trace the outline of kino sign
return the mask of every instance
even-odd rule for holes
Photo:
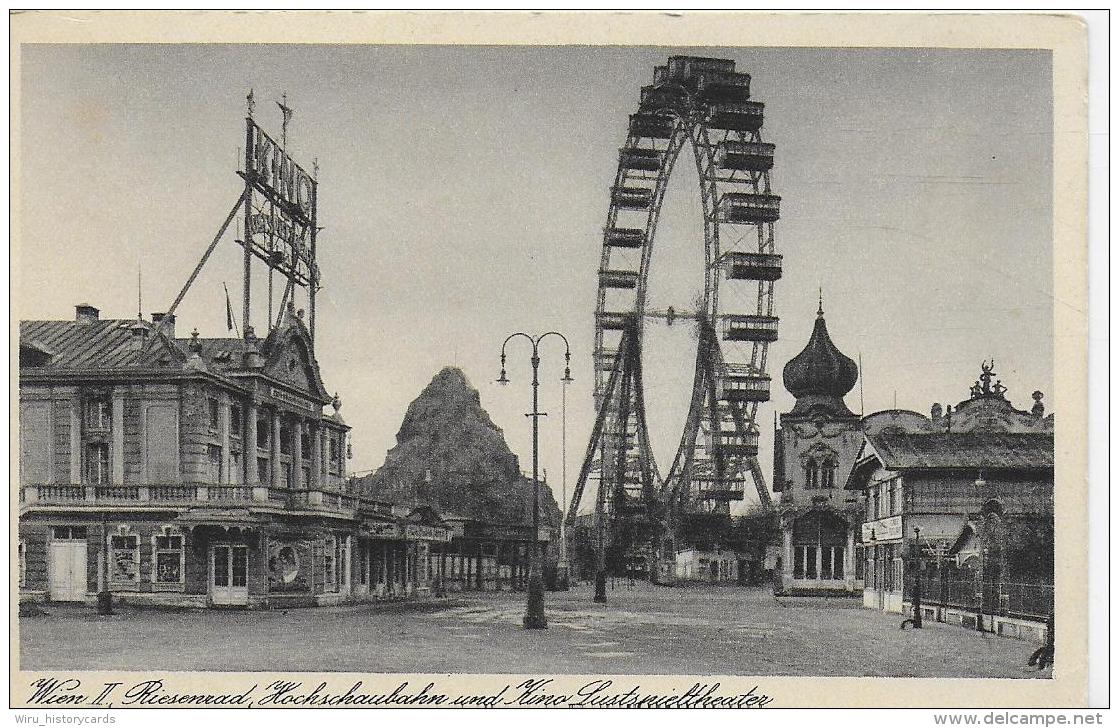
[[[312,225],[316,217],[317,184],[313,177],[299,166],[279,145],[250,118],[247,121],[246,154],[246,167],[248,179],[258,190],[295,220],[304,225]]]

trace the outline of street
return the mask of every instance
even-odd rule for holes
[[[92,606],[45,604],[46,616],[21,617],[21,668],[40,670],[326,671],[436,673],[671,674],[1031,678],[1052,676],[1025,666],[1035,644],[926,621],[924,630],[899,630],[900,616],[864,609],[858,599],[775,598],[768,588],[697,586],[669,588],[617,581],[605,606],[592,603],[590,586],[580,585],[565,593],[546,594],[549,630],[528,632],[521,627],[524,593],[468,593],[426,602],[400,602],[272,611],[167,610],[120,607],[112,617],[98,617]]]

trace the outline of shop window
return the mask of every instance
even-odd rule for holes
[[[184,580],[184,552],[183,535],[172,533],[166,528],[164,534],[154,536],[153,581],[157,584],[182,584]]]
[[[801,546],[796,546],[794,549],[794,570],[793,577],[796,579],[800,579],[804,578],[804,569],[805,547]]]
[[[208,447],[208,467],[209,483],[214,484],[221,484],[223,481],[223,448],[219,445],[210,444]]]
[[[134,585],[139,583],[139,538],[135,535],[122,533],[110,536],[110,570],[109,577],[110,583],[117,585]]]
[[[218,431],[220,428],[220,405],[217,397],[209,397],[207,400],[208,426],[211,431]]]
[[[85,482],[91,484],[109,484],[110,478],[109,443],[87,443],[85,450]]]

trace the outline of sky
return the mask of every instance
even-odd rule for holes
[[[837,347],[862,363],[861,382],[846,400],[855,412],[898,407],[920,411],[965,399],[984,359],[992,359],[1014,405],[1028,410],[1032,390],[1043,390],[1048,412],[1061,410],[1053,398],[1053,305],[1052,267],[1051,57],[1045,51],[916,49],[198,45],[74,45],[22,45],[19,241],[12,253],[20,319],[70,318],[80,301],[98,306],[103,317],[132,318],[141,294],[144,317],[168,308],[243,188],[236,172],[244,137],[245,95],[254,90],[257,121],[278,138],[282,93],[293,110],[288,150],[306,169],[319,160],[320,290],[316,352],[327,387],[343,399],[342,415],[353,428],[351,472],[376,469],[392,445],[407,406],[444,365],[461,366],[527,472],[531,466],[529,350],[511,343],[508,387],[497,386],[501,342],[512,332],[562,331],[572,343],[572,377],[562,412],[563,347],[553,340],[543,345],[541,369],[541,464],[558,499],[562,498],[563,430],[569,494],[593,427],[593,320],[602,229],[627,119],[656,66],[675,53],[729,58],[752,77],[752,97],[767,104],[763,137],[777,146],[772,189],[784,199],[775,239],[785,267],[775,292],[782,338],[769,349],[774,399],[760,409],[763,469],[770,474],[773,414],[790,410],[794,400],[780,385],[780,369],[809,339],[821,289],[828,326]],[[653,299],[685,310],[701,281],[702,229],[694,170],[686,162],[671,179],[650,276]],[[663,472],[682,426],[694,361],[695,336],[679,325],[673,330],[651,327],[644,349],[653,446]],[[178,309],[178,335],[226,336],[224,282],[240,315],[241,253],[230,230]],[[253,322],[260,333],[266,304],[256,296]]]

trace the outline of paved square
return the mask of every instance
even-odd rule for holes
[[[98,617],[92,607],[46,605],[47,616],[21,618],[21,661],[23,669],[404,672],[413,673],[744,674],[767,675],[1032,678],[1052,676],[1025,665],[1036,644],[928,622],[923,630],[899,630],[900,616],[863,609],[858,599],[775,598],[769,589],[704,586],[668,588],[618,581],[606,606],[593,604],[588,585],[546,595],[549,630],[528,632],[521,627],[524,593],[471,593],[423,603],[389,603],[276,611],[157,610],[122,607],[112,617]]]

